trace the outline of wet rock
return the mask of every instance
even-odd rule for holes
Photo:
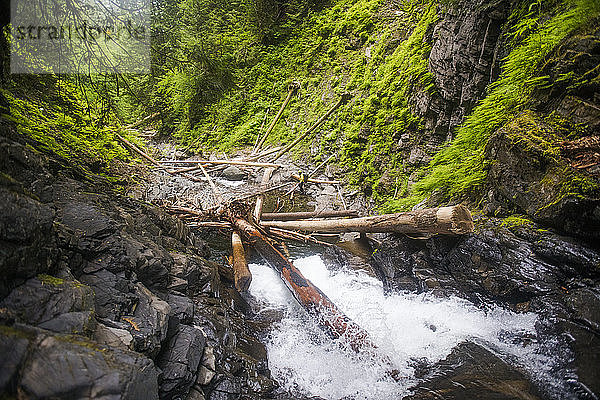
[[[543,398],[525,375],[484,348],[473,343],[467,342],[457,346],[447,358],[434,366],[429,378],[415,388],[414,394],[405,398],[410,400],[433,399],[490,399],[505,400],[512,399],[533,400]]]
[[[486,158],[492,160],[488,177],[490,192],[489,197],[495,199],[487,205],[486,213],[495,215],[508,214],[514,212],[529,215],[534,221],[571,235],[590,238],[600,237],[600,201],[598,194],[586,189],[585,177],[564,161],[549,154],[543,143],[529,137],[531,130],[551,136],[557,135],[553,128],[533,114],[523,114],[498,131],[489,141],[486,147]]]
[[[27,338],[21,337],[7,327],[0,325],[0,354],[3,354],[0,358],[0,393],[5,393],[13,391],[16,386],[16,381],[19,369],[23,362],[26,355],[29,342]]]
[[[140,283],[135,284],[138,301],[132,316],[125,316],[120,319],[128,322],[127,329],[134,338],[134,349],[138,351],[153,357],[159,352],[161,343],[167,336],[169,314],[171,309],[168,303],[160,299],[151,292]]]
[[[81,275],[79,280],[93,289],[95,294],[94,300],[95,304],[96,315],[101,318],[105,318],[116,321],[121,320],[122,316],[130,314],[136,302],[135,289],[131,282],[127,279],[124,272],[115,274],[105,269],[102,269],[94,273]]]
[[[93,336],[94,340],[101,344],[107,345],[113,347],[124,349],[133,349],[133,336],[126,330],[113,327],[110,327],[100,323],[98,323],[95,331]]]
[[[232,377],[230,378],[225,378],[218,384],[215,387],[211,392],[208,398],[210,400],[231,400],[238,399],[241,394],[241,385],[239,381]]]
[[[217,279],[216,272],[216,266],[202,258],[197,256],[181,254],[172,254],[174,263],[170,270],[171,280],[179,279],[185,282],[184,289],[191,295],[195,295],[203,293],[208,294],[213,293],[218,284],[215,280]]]
[[[51,336],[44,332],[23,327],[5,328],[0,332],[1,342],[9,341],[16,342],[15,350],[8,360],[14,360],[21,358],[18,373],[12,379],[14,386],[10,388],[7,394],[18,392],[28,398],[87,398],[158,399],[157,372],[152,361],[139,354],[100,346],[81,337],[65,335]],[[23,341],[28,342],[27,355],[19,357],[23,352]]]
[[[215,359],[214,350],[212,346],[206,346],[201,362],[197,377],[196,383],[201,386],[205,386],[209,384],[215,375],[216,374],[215,369]]]
[[[194,382],[206,341],[202,333],[199,329],[186,325],[179,325],[177,332],[169,341],[164,352],[158,358],[157,363],[163,372],[160,385],[160,397],[164,399],[171,399],[185,396]]]
[[[237,167],[233,165],[232,165],[223,170],[222,175],[225,179],[233,181],[240,181],[246,178],[246,174]]]
[[[76,281],[68,281],[46,275],[40,275],[39,277],[30,279],[22,285],[14,289],[5,299],[0,302],[0,307],[5,308],[15,315],[17,321],[38,326],[52,331],[66,333],[85,333],[93,330],[94,295],[91,288]]]
[[[56,238],[53,228],[54,212],[50,207],[25,194],[19,184],[7,175],[0,175],[0,298],[6,296],[12,288],[26,280],[40,273],[48,272],[57,261]]]
[[[479,99],[483,96],[485,89],[498,75],[501,56],[498,52],[504,22],[510,13],[511,5],[509,1],[488,2],[480,0],[455,2],[452,6],[440,10],[441,19],[432,26],[426,35],[426,40],[432,44],[429,59],[429,70],[436,85],[436,94],[432,95],[424,91],[414,91],[411,100],[417,114],[423,116],[426,128],[443,141],[473,108]]]
[[[169,332],[175,332],[179,324],[188,324],[192,323],[194,314],[194,302],[188,297],[174,293],[168,293],[166,300],[171,308],[169,315]]]

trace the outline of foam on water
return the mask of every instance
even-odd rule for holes
[[[385,374],[389,366],[348,350],[325,334],[295,301],[275,271],[264,265],[250,264],[253,277],[249,292],[265,304],[265,309],[281,309],[286,316],[273,328],[267,344],[269,365],[274,377],[291,393],[334,399],[344,398],[365,399],[401,398],[416,382],[414,366],[417,359],[432,364],[447,357],[455,346],[467,340],[479,343],[503,357],[540,375],[547,374],[551,367],[549,358],[541,354],[534,339],[525,347],[521,338],[535,336],[536,314],[516,314],[498,307],[483,311],[467,301],[455,297],[439,298],[429,294],[402,293],[384,296],[381,282],[360,271],[343,270],[334,272],[329,271],[317,255],[295,260],[294,264],[344,312],[366,330],[404,378],[398,383]]]

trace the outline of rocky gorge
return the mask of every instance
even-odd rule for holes
[[[408,360],[416,382],[398,398],[414,399],[597,399],[600,395],[600,191],[599,186],[600,70],[600,34],[597,15],[590,12],[591,21],[563,36],[542,35],[548,22],[577,10],[571,3],[479,0],[338,5],[308,5],[306,33],[294,31],[301,42],[310,43],[310,52],[284,47],[281,53],[298,55],[306,72],[298,99],[275,132],[271,145],[278,145],[344,88],[355,97],[317,132],[310,145],[284,161],[289,167],[272,178],[277,184],[319,163],[309,156],[338,155],[322,173],[322,179],[339,179],[349,186],[311,185],[289,205],[281,192],[266,199],[266,211],[350,208],[365,215],[400,206],[410,209],[465,204],[472,210],[476,230],[469,235],[418,237],[397,234],[345,235],[337,246],[290,246],[292,257],[318,254],[331,271],[366,271],[380,282],[387,297],[425,295],[440,299],[461,298],[483,313],[501,309],[518,316],[536,316],[534,330],[513,337],[507,325],[504,340],[520,348],[536,348],[553,362],[534,371],[474,334],[451,348],[443,359],[431,363],[426,354]],[[227,261],[230,237],[216,229],[198,229],[169,214],[163,204],[179,204],[207,210],[216,202],[207,184],[141,166],[104,127],[89,129],[90,101],[59,96],[68,86],[65,80],[8,76],[8,44],[2,34],[0,153],[0,399],[176,399],[205,400],[321,398],[290,386],[274,376],[268,350],[285,311],[266,309],[259,299],[236,290]],[[181,98],[177,90],[160,92],[159,100],[138,96],[163,112],[153,153],[181,158],[210,152],[221,130],[230,134],[237,147],[248,147],[247,132],[260,133],[259,120],[268,121],[269,109],[261,91],[245,92],[245,84],[255,78],[251,69],[224,101],[243,103],[239,110],[214,100],[216,88],[228,82],[210,82],[190,99],[185,118],[170,101]],[[261,174],[233,168],[218,176],[230,199],[257,189]],[[271,90],[279,83],[253,55],[251,44],[234,54],[263,74],[252,90]],[[200,123],[189,135],[167,130],[174,119]],[[230,79],[214,63],[206,62],[208,78]],[[513,50],[522,48],[529,52],[508,66]],[[428,333],[443,335],[444,326],[427,323]],[[279,51],[274,38],[265,45],[271,57]],[[246,119],[232,127],[224,112]],[[295,37],[275,30],[281,42]],[[107,115],[121,103],[107,101]],[[294,7],[288,4],[277,11],[283,16]],[[447,160],[471,158],[460,165]],[[261,52],[269,66],[278,64]],[[366,398],[363,392],[343,398]],[[344,140],[335,132],[348,131]],[[392,336],[411,335],[397,330]],[[254,253],[251,262],[262,263]]]

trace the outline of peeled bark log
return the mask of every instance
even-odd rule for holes
[[[262,209],[265,197],[263,193],[257,197],[255,205],[254,213],[253,214],[255,221],[260,221],[262,216]],[[266,168],[263,175],[261,182],[261,186],[264,187],[268,184],[269,180],[270,180],[274,170],[273,168]]]
[[[250,285],[252,279],[252,275],[247,264],[245,252],[240,235],[235,230],[232,234],[233,261],[234,279],[235,286],[239,293],[241,292],[247,291]]]
[[[436,208],[400,213],[357,218],[320,220],[274,221],[267,221],[261,222],[262,226],[293,230],[325,232],[393,232],[409,234],[440,234],[455,235],[473,233],[474,227],[470,211],[462,205],[457,206]]]
[[[340,211],[300,212],[278,213],[263,213],[261,219],[266,220],[287,221],[314,218],[320,218],[343,217],[358,217],[358,212],[354,210],[342,210]]]
[[[299,303],[311,314],[316,318],[319,323],[335,338],[344,337],[355,351],[372,349],[376,348],[366,331],[359,326],[348,317],[320,290],[307,279],[302,274],[281,252],[271,245],[267,239],[254,226],[242,219],[235,219],[233,222],[236,228],[243,234],[246,239],[266,261],[270,266],[279,272],[281,277]]]

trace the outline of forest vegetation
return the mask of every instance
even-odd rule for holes
[[[558,47],[567,38],[592,32],[600,15],[600,4],[593,0],[512,1],[509,16],[501,27],[501,51],[496,55],[498,66],[481,96],[460,121],[441,134],[431,131],[416,104],[420,98],[435,98],[441,94],[429,65],[433,27],[446,14],[463,6],[458,1],[314,0],[159,0],[153,5],[151,75],[8,75],[8,58],[4,51],[3,95],[10,105],[10,114],[3,115],[16,123],[20,132],[68,160],[83,157],[98,159],[100,169],[108,174],[111,159],[125,159],[128,153],[115,141],[115,133],[126,134],[121,127],[159,111],[158,132],[191,152],[229,151],[253,145],[285,98],[289,83],[300,82],[300,89],[266,143],[270,145],[291,141],[325,112],[345,92],[353,98],[295,151],[319,162],[334,149],[338,153],[335,163],[349,184],[360,188],[385,211],[407,210],[435,194],[435,204],[468,200],[476,205],[482,197],[491,160],[485,156],[486,144],[495,131],[507,125],[528,131],[524,140],[537,140],[549,158],[558,156],[558,142],[578,139],[586,128],[553,112],[537,111],[539,93],[556,86],[572,92],[597,83],[593,78],[570,71],[552,79],[543,68],[556,56]],[[578,177],[570,192],[594,193],[598,184],[583,175]],[[424,150],[420,162],[411,163],[399,144]],[[556,127],[560,135],[547,135],[528,128],[538,122]],[[4,47],[8,46],[9,26],[5,26]]]

